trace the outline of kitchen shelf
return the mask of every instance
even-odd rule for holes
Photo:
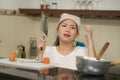
[[[51,17],[57,17],[61,15],[63,13],[70,13],[81,17],[90,18],[101,18],[114,19],[115,18],[116,19],[120,19],[120,10],[73,10],[69,9],[71,10],[61,9],[47,9],[43,10],[39,9],[19,9],[20,13],[30,16],[41,16],[42,12],[43,12],[47,15]]]

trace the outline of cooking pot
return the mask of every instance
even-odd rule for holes
[[[108,71],[111,65],[111,62],[110,61],[102,60],[104,59],[96,60],[96,58],[88,57],[77,57],[77,66],[78,72],[79,72],[84,75],[105,75]]]

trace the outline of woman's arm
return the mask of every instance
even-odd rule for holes
[[[43,54],[45,51],[46,42],[43,38],[43,40],[38,41],[38,47],[39,51],[38,49],[38,54],[37,59],[39,60],[43,60]]]
[[[95,57],[96,58],[97,57],[95,49],[93,40],[92,35],[92,27],[88,25],[88,26],[85,27],[85,31],[87,32],[86,38],[88,45],[88,56],[91,57]]]

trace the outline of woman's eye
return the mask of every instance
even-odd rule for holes
[[[75,30],[77,28],[74,27],[70,27]]]
[[[66,25],[62,25],[62,27],[66,27]]]

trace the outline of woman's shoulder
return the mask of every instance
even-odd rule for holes
[[[78,50],[82,50],[87,48],[85,47],[84,47],[76,46],[77,51]]]

